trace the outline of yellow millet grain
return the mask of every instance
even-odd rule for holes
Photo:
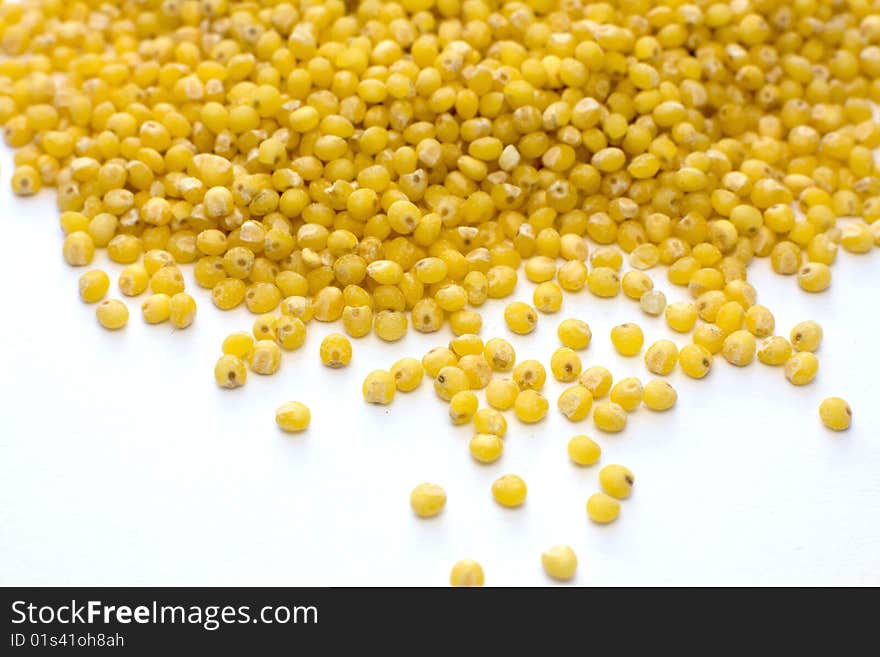
[[[873,157],[880,135],[872,111],[880,96],[880,11],[865,3],[814,2],[662,6],[657,3],[437,2],[430,0],[253,3],[236,1],[88,3],[26,0],[0,5],[0,119],[6,144],[15,151],[12,191],[23,198],[54,187],[62,232],[62,257],[73,267],[87,266],[102,248],[111,262],[127,266],[118,280],[123,295],[152,294],[141,304],[145,322],[188,327],[195,316],[196,300],[184,291],[189,271],[221,311],[244,305],[267,329],[256,343],[223,350],[214,377],[223,388],[243,386],[248,370],[267,375],[279,369],[284,350],[302,346],[308,321],[341,322],[348,336],[397,343],[410,331],[437,332],[448,322],[456,345],[367,374],[362,390],[367,403],[389,404],[397,391],[413,391],[427,371],[441,400],[455,400],[456,418],[470,419],[475,390],[488,386],[493,406],[510,409],[526,424],[542,420],[549,405],[541,393],[490,380],[516,366],[513,344],[476,338],[484,322],[475,308],[518,291],[521,266],[535,306],[506,300],[505,323],[517,336],[539,331],[539,314],[560,311],[571,294],[629,298],[694,344],[655,343],[644,355],[649,371],[667,376],[678,362],[688,377],[705,377],[716,353],[735,365],[785,365],[786,378],[800,386],[815,378],[821,326],[804,321],[785,342],[747,277],[752,260],[765,257],[796,294],[832,291],[832,267],[839,255],[870,253],[880,245],[880,167]],[[129,315],[123,302],[106,298],[108,277],[93,269],[81,276],[79,292],[108,330],[124,327]],[[597,400],[609,393],[611,374],[593,364],[580,374],[580,356],[560,350],[550,368],[561,381],[578,381]],[[592,408],[596,425],[606,433],[624,430],[631,400],[619,389]],[[561,323],[557,334],[565,349],[589,349],[591,333],[583,319]],[[670,303],[643,270],[663,265],[669,283],[694,299]],[[612,336],[620,354],[639,354],[642,332],[625,323]],[[833,398],[819,412],[831,428],[848,426],[848,405]],[[471,561],[457,563],[451,582],[483,584],[482,568]],[[332,368],[348,364],[350,349],[324,342],[322,360]],[[675,401],[663,383],[652,383],[645,405],[661,410]],[[591,411],[578,385],[568,393],[571,420]]]

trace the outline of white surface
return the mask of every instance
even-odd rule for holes
[[[4,239],[0,293],[4,309],[0,329],[0,585],[445,585],[453,562],[469,556],[482,562],[489,585],[546,585],[539,554],[550,545],[569,542],[579,555],[579,585],[743,584],[880,584],[880,423],[877,350],[879,253],[858,257],[841,253],[831,293],[810,297],[760,263],[750,269],[762,302],[774,309],[781,334],[801,319],[820,318],[826,331],[819,378],[800,390],[786,383],[782,371],[757,364],[737,371],[718,358],[710,378],[696,383],[678,372],[671,377],[681,399],[671,413],[636,412],[623,435],[603,436],[587,421],[573,426],[554,410],[561,383],[547,383],[552,413],[538,426],[520,425],[511,415],[504,456],[495,465],[479,466],[468,455],[469,427],[452,427],[429,382],[386,407],[366,405],[359,390],[366,372],[449,341],[449,330],[426,336],[411,331],[401,343],[386,345],[374,337],[355,341],[352,366],[337,372],[321,367],[317,352],[321,337],[338,327],[311,322],[305,348],[285,355],[281,372],[273,377],[251,376],[245,389],[218,390],[211,373],[225,334],[250,327],[251,317],[244,309],[222,314],[185,271],[200,308],[197,322],[185,332],[141,322],[140,299],[130,300],[130,325],[114,334],[96,324],[93,308],[78,301],[77,270],[64,265],[53,194],[21,202],[9,194],[10,157],[4,150],[0,192],[0,232]],[[605,301],[583,293],[568,297],[558,316],[542,316],[535,335],[514,337],[503,326],[500,301],[484,305],[484,339],[498,334],[513,341],[519,357],[547,360],[557,345],[556,326],[566,316],[584,317],[594,329],[594,344],[582,354],[585,364],[604,364],[619,376],[648,376],[640,360],[614,356],[607,334],[613,324],[636,320],[646,330],[647,343],[671,335],[661,319],[647,318],[625,297]],[[622,462],[637,475],[636,489],[617,522],[605,528],[590,524],[584,502],[596,489],[599,466]],[[408,506],[409,491],[422,480],[443,484],[449,497],[442,516],[428,521],[415,519]],[[856,413],[852,431],[835,436],[818,422],[817,403],[830,394],[848,398]],[[490,482],[504,473],[518,473],[529,485],[528,502],[518,510],[504,510],[491,501]],[[289,398],[304,401],[312,408],[312,426],[302,435],[283,435],[274,424],[274,407]],[[565,443],[576,432],[595,436],[604,449],[600,465],[583,469],[568,462]],[[652,275],[673,300],[684,297],[657,268]],[[528,300],[532,286],[521,278],[516,297]]]

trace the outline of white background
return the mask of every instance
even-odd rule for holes
[[[340,328],[312,322],[304,348],[285,355],[280,373],[269,378],[251,375],[245,389],[222,391],[213,382],[213,367],[226,333],[249,329],[252,318],[243,308],[222,314],[186,272],[189,290],[199,302],[199,318],[187,331],[142,323],[139,299],[128,300],[132,318],[124,331],[106,332],[77,294],[78,270],[64,264],[53,192],[20,201],[10,194],[11,155],[4,149],[0,179],[0,233],[3,237],[0,288],[0,585],[445,585],[455,560],[474,557],[484,566],[487,585],[547,585],[539,554],[554,543],[569,543],[579,555],[578,585],[880,584],[880,400],[878,344],[880,253],[857,257],[841,252],[829,293],[811,297],[758,261],[749,271],[762,303],[774,310],[781,335],[800,319],[817,318],[825,326],[819,377],[806,388],[791,387],[780,370],[756,363],[740,371],[717,357],[710,377],[698,383],[677,372],[669,378],[679,392],[679,406],[665,414],[638,409],[624,434],[604,436],[587,421],[572,425],[554,410],[563,385],[551,380],[545,391],[552,405],[547,419],[536,426],[522,425],[510,414],[503,458],[489,466],[475,464],[467,450],[471,427],[452,427],[428,380],[387,407],[366,405],[360,392],[366,373],[449,342],[450,331],[425,336],[412,331],[398,344],[385,344],[373,336],[355,341],[352,365],[336,372],[320,365],[317,348],[323,336]],[[611,326],[633,320],[644,327],[648,344],[665,336],[686,343],[624,297],[603,301],[583,292],[568,296],[560,314],[541,317],[536,333],[524,338],[511,335],[502,323],[502,301],[485,304],[482,336],[511,339],[520,358],[548,359],[557,346],[556,327],[565,316],[584,318],[595,332],[583,363],[606,365],[616,376],[649,376],[640,359],[614,355],[608,336]],[[632,468],[638,481],[617,522],[602,528],[587,520],[584,501],[598,488],[598,470],[611,462]],[[449,495],[445,512],[430,521],[415,518],[408,505],[410,490],[423,480],[442,484]],[[818,419],[817,404],[831,394],[847,398],[855,410],[854,426],[844,435],[826,431]],[[500,508],[491,500],[490,482],[505,473],[517,473],[529,484],[528,502],[516,511]],[[283,434],[273,423],[276,405],[295,398],[312,408],[312,425],[304,435]],[[566,441],[577,432],[594,436],[604,449],[599,466],[579,468],[567,460]],[[658,267],[651,275],[672,301],[685,298]],[[113,281],[110,294],[120,298],[114,279],[120,270],[101,253],[92,266],[106,267]],[[532,286],[522,276],[515,297],[529,301]]]

